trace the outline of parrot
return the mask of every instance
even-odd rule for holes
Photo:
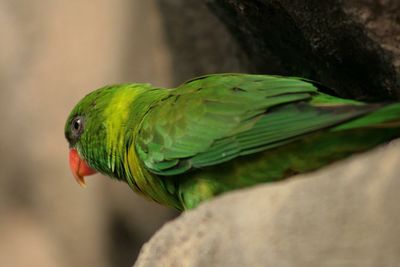
[[[147,83],[135,83],[106,86],[91,92],[79,101],[68,116],[65,126],[65,136],[69,144],[69,163],[73,176],[80,185],[85,186],[85,176],[99,172],[115,180],[124,181],[136,192],[158,203],[182,211],[195,208],[201,203],[223,193],[264,183],[280,181],[295,175],[313,171],[339,160],[367,150],[400,136],[400,102],[372,103],[338,97],[331,93],[327,93],[322,84],[305,78],[260,74],[222,73],[202,76],[187,81],[175,88],[155,87]]]

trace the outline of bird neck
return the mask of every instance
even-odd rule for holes
[[[169,94],[169,90],[163,89],[153,89],[135,96],[133,101],[127,105],[126,98],[123,94],[114,98],[115,104],[113,108],[108,115],[112,117],[107,126],[107,132],[106,145],[109,155],[107,167],[107,174],[114,177],[119,180],[126,181],[134,191],[141,193],[157,202],[167,204],[177,209],[181,209],[181,205],[177,200],[174,190],[173,181],[170,179],[160,178],[148,171],[144,166],[137,153],[135,140],[139,133],[141,124],[147,113],[156,105]],[[121,101],[125,99],[125,102]]]

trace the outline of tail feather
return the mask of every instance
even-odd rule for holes
[[[386,105],[381,108],[366,115],[350,121],[336,127],[331,130],[335,131],[339,131],[360,128],[400,128],[400,103],[395,103]]]

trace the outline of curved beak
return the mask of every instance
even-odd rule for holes
[[[81,187],[85,187],[86,186],[84,178],[86,176],[96,173],[97,171],[88,166],[88,165],[85,160],[81,159],[76,149],[75,148],[71,148],[69,154],[69,160],[70,168],[75,179]]]

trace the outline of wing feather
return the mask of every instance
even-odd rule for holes
[[[323,105],[323,96],[319,102],[314,100],[321,94],[313,84],[298,78],[291,78],[275,76],[234,74],[221,74],[201,77],[187,82],[171,92],[169,96],[152,109],[143,120],[136,142],[136,149],[140,158],[151,172],[162,175],[174,175],[183,173],[192,168],[198,168],[218,164],[235,158],[239,156],[255,153],[293,141],[305,134],[329,127],[364,114],[368,109],[359,104],[339,104],[327,107]]]

